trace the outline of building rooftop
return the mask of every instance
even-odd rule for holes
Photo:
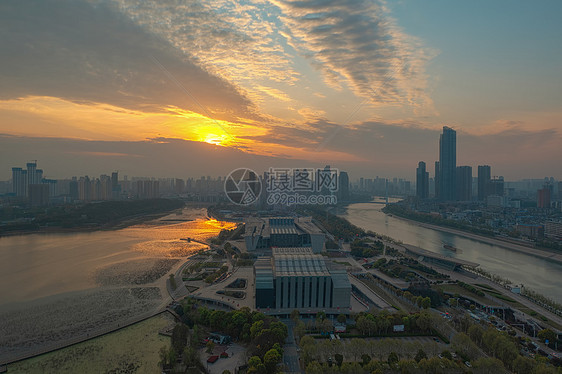
[[[313,255],[312,249],[309,247],[276,247],[272,248],[272,255],[274,256],[287,255]]]
[[[262,218],[252,217],[245,220],[245,235],[254,236],[258,235],[264,237],[268,237],[272,234],[293,234],[293,235],[306,233],[311,234],[322,234],[322,232],[312,221],[312,217],[301,217],[297,218],[289,217],[268,217]]]
[[[309,248],[276,248],[271,251],[273,251],[274,267],[274,272],[276,276],[328,276],[330,275],[324,259],[321,255],[312,254]]]
[[[254,265],[255,273],[255,282],[256,288],[260,289],[267,288],[273,288],[273,270],[270,257],[261,257],[256,260]]]

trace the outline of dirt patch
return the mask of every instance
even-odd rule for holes
[[[121,373],[133,373],[137,374],[158,372],[159,350],[162,346],[169,346],[170,338],[158,335],[158,331],[170,323],[166,316],[161,315],[125,328],[121,330],[101,337],[50,353],[9,365],[9,373]]]
[[[86,336],[102,329],[116,327],[135,317],[156,309],[162,300],[160,289],[155,287],[140,287],[136,288],[98,289],[76,292],[50,297],[27,303],[23,303],[12,307],[8,310],[0,310],[0,362],[2,357],[8,356],[13,352],[19,353],[33,351],[58,342],[62,343],[79,336]]]
[[[180,260],[177,259],[143,259],[141,260],[129,261],[110,265],[100,269],[95,272],[94,277],[96,283],[101,286],[142,285],[152,283],[168,273],[173,266]]]

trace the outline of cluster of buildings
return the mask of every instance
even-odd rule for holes
[[[471,166],[457,166],[456,151],[456,131],[449,127],[445,126],[439,140],[439,160],[435,162],[434,173],[434,178],[430,178],[426,163],[420,160],[416,172],[416,197],[420,199],[427,199],[432,197],[439,201],[448,202],[458,201],[462,202],[479,201],[490,207],[506,207],[519,208],[519,203],[513,199],[514,191],[518,189],[514,182],[511,188],[502,176],[493,177],[490,165],[479,165],[477,169],[477,178],[473,178],[473,170]],[[544,181],[540,187],[534,189],[537,208],[547,209],[552,207],[553,202],[562,200],[562,182],[557,182],[552,179]]]
[[[37,161],[27,163],[26,169],[19,167],[12,167],[12,194],[19,199],[28,201],[31,206],[39,206],[48,204],[50,198],[56,194],[56,180],[52,180],[43,178],[43,169],[37,169]]]
[[[120,180],[118,171],[113,172],[109,175],[103,174],[98,177],[85,176],[75,177],[68,179],[46,179],[42,169],[37,169],[37,161],[27,163],[26,168],[18,167],[13,167],[11,180],[4,182],[0,182],[0,197],[8,201],[27,204],[33,206],[42,206],[50,204],[60,204],[76,202],[102,201],[124,199],[145,199],[178,196],[198,201],[213,203],[226,200],[224,193],[224,177],[213,178],[206,176],[185,179],[175,178],[164,178],[134,177],[130,179],[126,176]]]
[[[315,226],[310,217],[271,217],[261,219],[252,217],[246,221],[245,234],[245,241],[248,252],[261,254],[254,265],[256,308],[261,309],[291,310],[296,308],[314,310],[340,310],[349,309],[351,302],[351,285],[346,270],[328,260],[320,254],[324,248],[325,235]]]
[[[411,181],[401,178],[394,178],[390,179],[377,176],[374,178],[368,178],[360,177],[352,187],[354,191],[361,193],[367,193],[380,196],[410,196],[412,192],[412,185]]]
[[[425,161],[419,162],[416,171],[416,192],[417,202],[414,209],[421,212],[440,215],[446,218],[463,222],[475,226],[485,226],[499,232],[517,232],[526,238],[541,239],[562,240],[562,221],[561,217],[562,207],[562,183],[550,178],[539,180],[526,180],[515,182],[506,182],[503,177],[493,177],[490,165],[478,165],[476,179],[472,173],[472,166],[456,166],[456,131],[445,126],[439,140],[439,161],[435,162],[434,178],[430,178]]]

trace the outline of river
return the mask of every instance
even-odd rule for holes
[[[96,274],[101,270],[127,263],[133,264],[155,259],[181,258],[207,246],[193,242],[189,243],[179,239],[189,237],[204,240],[216,235],[222,227],[230,228],[231,224],[206,219],[206,209],[186,209],[181,216],[174,214],[155,221],[118,230],[68,233],[32,234],[0,238],[0,307],[9,304],[23,302],[67,292],[78,291],[97,287]]]
[[[522,284],[562,304],[562,265],[529,255],[454,234],[423,227],[398,218],[389,216],[382,212],[383,204],[365,203],[358,203],[350,205],[339,215],[358,227],[378,233],[424,249],[444,255],[478,263],[484,269],[492,273],[508,279],[517,284]],[[453,252],[444,248],[445,243],[457,248],[457,252]]]
[[[67,344],[77,337],[92,335],[118,327],[147,313],[158,310],[165,304],[168,297],[166,283],[169,273],[190,255],[208,246],[180,239],[188,237],[204,241],[218,234],[222,228],[231,229],[235,224],[207,219],[206,209],[186,209],[156,220],[118,230],[89,232],[33,234],[0,238],[0,362],[8,361],[20,355],[37,353],[59,344]]]

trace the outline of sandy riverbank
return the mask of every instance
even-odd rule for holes
[[[95,289],[68,293],[6,307],[0,310],[0,361],[4,361],[12,355],[35,351],[52,344],[63,343],[67,340],[113,326],[128,320],[138,315],[157,308],[162,300],[162,293],[159,287],[125,287],[127,288]]]

